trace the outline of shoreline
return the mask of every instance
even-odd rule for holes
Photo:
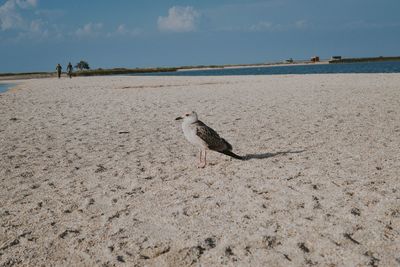
[[[214,70],[229,69],[252,68],[264,68],[268,67],[291,66],[306,66],[319,65],[340,64],[357,63],[380,62],[385,62],[388,60],[382,59],[378,61],[357,61],[353,62],[347,61],[342,62],[338,61],[322,60],[318,62],[300,61],[289,63],[268,63],[246,64],[217,65],[213,66],[189,66],[173,67],[151,68],[139,69],[141,68],[131,69],[120,68],[108,69],[97,69],[79,72],[73,72],[73,77],[100,76],[127,75],[134,74],[136,75],[153,73],[174,72],[186,72],[202,70]],[[7,75],[4,74],[0,75],[0,81],[4,80],[46,78],[53,78],[57,77],[55,73],[50,72],[48,73],[18,73]],[[67,73],[62,73],[62,77],[67,77]]]
[[[136,68],[131,69],[129,68],[119,68],[105,69],[99,68],[86,71],[77,71],[73,72],[73,76],[77,77],[82,76],[102,76],[113,75],[134,74],[141,73],[174,72],[172,71],[180,72],[184,71],[207,70],[229,69],[242,68],[272,67],[281,66],[298,66],[307,65],[330,64],[366,63],[371,62],[383,62],[400,61],[400,57],[384,57],[379,57],[348,58],[332,59],[330,60],[326,59],[316,62],[305,60],[298,60],[291,63],[283,62],[264,63],[246,64],[209,65],[193,66],[168,67]],[[31,72],[27,73],[0,73],[0,81],[5,80],[43,78],[51,78],[57,76],[55,72]],[[67,74],[63,72],[62,76],[67,76]]]
[[[229,65],[218,67],[198,68],[192,68],[178,69],[177,72],[187,71],[206,70],[211,70],[228,69],[249,68],[259,68],[269,67],[290,66],[296,66],[317,65],[322,65],[329,64],[329,62],[327,61],[322,61],[318,62],[311,62],[291,63],[275,63],[267,64],[269,63],[263,64],[258,64],[232,65],[234,66]]]
[[[318,62],[305,62],[283,63],[248,64],[227,65],[221,66],[213,66],[189,67],[187,66],[170,68],[170,67],[161,68],[139,69],[126,69],[122,68],[91,70],[73,73],[73,78],[81,77],[100,76],[119,76],[124,75],[141,76],[142,73],[145,76],[149,74],[156,73],[160,76],[165,72],[169,73],[174,72],[178,73],[183,72],[216,70],[233,69],[263,68],[284,67],[327,65],[333,65],[357,63],[364,63],[397,62],[399,61],[397,60],[390,61],[385,59],[370,61],[346,61],[340,62],[336,60],[335,62],[327,60],[323,60]],[[0,82],[4,81],[25,80],[34,79],[55,78],[57,77],[55,73],[16,73],[14,74],[6,75],[4,74],[0,75]],[[68,77],[66,73],[62,73],[62,78],[66,78]],[[341,72],[333,73],[334,74],[338,74]],[[310,73],[302,73],[304,75]],[[245,75],[251,75],[250,73]]]
[[[5,81],[0,81],[0,94],[2,94],[11,91],[15,90],[19,85],[20,84],[19,82],[21,81],[17,80],[10,80],[12,81],[7,80]]]

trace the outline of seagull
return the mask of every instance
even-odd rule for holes
[[[188,141],[200,149],[200,163],[198,167],[203,169],[206,165],[206,151],[207,149],[215,151],[232,157],[240,160],[244,160],[244,158],[232,152],[232,146],[226,140],[222,138],[211,128],[199,120],[196,112],[192,111],[192,112],[176,118],[175,120],[183,120],[182,124],[182,128],[185,136]],[[201,159],[204,151],[204,161]]]

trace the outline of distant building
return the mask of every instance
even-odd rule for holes
[[[341,60],[343,58],[340,56],[332,56],[331,59],[331,61],[337,60]]]
[[[310,61],[316,63],[314,62],[319,62],[320,60],[319,56],[315,56],[311,58]]]
[[[288,58],[290,59],[285,60],[285,63],[293,63],[294,62],[292,58]]]

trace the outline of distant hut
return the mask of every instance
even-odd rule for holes
[[[310,61],[314,63],[321,61],[320,60],[319,56],[315,56],[311,58]]]
[[[293,63],[294,62],[292,58],[288,58],[290,59],[285,60],[285,63]]]
[[[343,58],[340,56],[332,56],[331,59],[331,61],[340,60]]]

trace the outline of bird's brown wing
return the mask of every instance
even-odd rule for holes
[[[219,151],[223,151],[227,149],[230,145],[222,138],[211,128],[206,125],[202,122],[200,121],[196,121],[198,122],[194,123],[196,128],[196,135],[204,141],[209,149]]]

